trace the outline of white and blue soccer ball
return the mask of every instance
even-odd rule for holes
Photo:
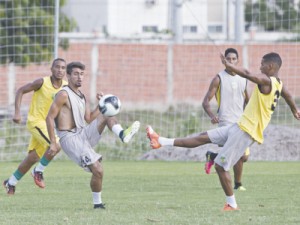
[[[107,95],[102,96],[100,100],[99,101],[99,108],[101,113],[106,116],[111,117],[116,115],[120,112],[121,108],[121,103],[120,99],[116,96],[111,94],[107,94]]]

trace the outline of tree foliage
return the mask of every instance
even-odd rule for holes
[[[278,0],[271,1],[265,0],[259,0],[254,2],[251,0],[247,0],[245,7],[245,18],[246,22],[250,25],[261,27],[268,31],[276,31],[274,30],[282,31],[286,30],[287,31],[291,31],[295,30],[298,26],[299,20],[299,15],[300,5],[295,5],[293,0],[284,0],[286,1]]]
[[[0,2],[0,64],[4,64],[11,62],[24,66],[30,63],[38,63],[48,61],[53,57],[54,48],[55,16],[55,0],[4,0]],[[65,31],[64,32],[70,31],[77,25],[73,19],[69,19],[67,16],[60,12],[60,21],[64,22],[59,24],[59,32]],[[65,5],[65,0],[60,0],[60,6]],[[63,44],[64,48],[68,47],[67,43],[64,39]]]

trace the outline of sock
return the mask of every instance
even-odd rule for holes
[[[123,129],[121,125],[120,124],[116,124],[112,126],[112,132],[114,133],[121,138],[120,134],[121,135],[122,132],[123,134]]]
[[[11,176],[8,181],[9,184],[15,186],[18,182],[24,175],[25,174],[23,174],[17,169]]]
[[[94,206],[96,204],[101,204],[102,203],[101,196],[101,192],[92,192]]]
[[[231,196],[226,196],[226,203],[230,205],[231,207],[236,208],[237,208],[237,204],[235,198],[235,196],[233,195]]]
[[[166,138],[162,137],[159,137],[158,142],[163,146],[174,146],[174,141],[175,139]]]
[[[217,153],[213,153],[213,151],[210,156],[210,159],[214,161],[215,157],[216,158],[218,154]]]
[[[50,160],[48,160],[44,155],[40,160],[38,164],[35,168],[35,171],[44,172],[46,166],[49,164]]]

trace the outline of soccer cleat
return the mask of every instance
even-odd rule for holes
[[[226,203],[223,208],[223,211],[236,211],[241,210],[237,207],[235,208]]]
[[[100,208],[101,209],[106,209],[105,206],[106,205],[102,203],[100,204],[94,204],[94,209]]]
[[[212,153],[211,151],[207,151],[206,153],[206,157],[205,170],[206,174],[210,174],[211,170],[211,168],[214,164],[214,160],[211,159],[211,155]]]
[[[3,184],[3,185],[6,190],[8,195],[14,195],[16,187],[15,189],[15,186],[9,184],[8,179],[4,181]]]
[[[246,188],[242,186],[236,186],[235,185],[234,190],[245,191],[246,191]]]
[[[152,148],[153,149],[157,149],[161,147],[161,145],[158,140],[159,139],[159,135],[154,131],[150,125],[148,125],[146,129],[147,134],[147,138],[148,137],[150,141],[150,145]]]
[[[35,168],[34,168],[31,173],[32,176],[36,185],[41,188],[45,188],[45,185],[43,176],[43,172],[37,171],[35,171]]]
[[[140,123],[139,121],[135,121],[132,125],[125,130],[123,131],[122,136],[121,138],[124,143],[128,143],[132,138],[138,131],[140,127]]]

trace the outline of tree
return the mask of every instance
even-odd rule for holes
[[[299,5],[297,6],[295,5],[293,0],[288,0],[284,1],[280,0],[271,1],[265,0],[259,0],[254,3],[253,4],[251,0],[247,0],[245,7],[245,20],[251,25],[259,26],[264,28],[265,30],[270,31],[280,30],[282,31],[286,30],[287,31],[291,31],[297,27],[299,22],[298,18]]]
[[[48,61],[53,57],[54,47],[54,34],[55,14],[54,16],[55,8],[55,0],[5,0],[0,2],[0,47],[1,51],[0,56],[0,64],[13,63],[25,66],[29,63],[38,63]],[[60,12],[60,21],[64,22],[59,24],[59,32],[65,31],[64,32],[70,31],[75,28],[76,24],[74,20],[67,17],[67,16]],[[68,42],[65,40],[59,44],[66,49],[68,46]],[[65,0],[60,0],[60,6],[65,5]]]

